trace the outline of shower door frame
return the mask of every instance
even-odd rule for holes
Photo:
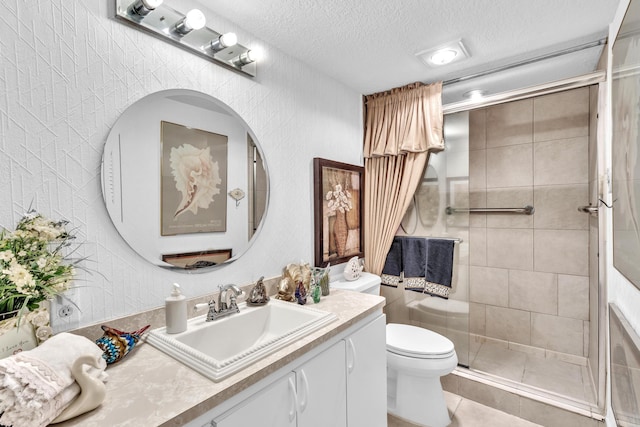
[[[557,81],[510,91],[488,96],[481,99],[464,101],[443,105],[443,115],[447,115],[491,106],[570,90],[588,86],[598,85],[598,103],[605,102],[606,72],[602,70],[587,74]],[[606,399],[606,314],[607,294],[605,276],[605,240],[604,235],[605,227],[603,215],[599,215],[598,222],[598,311],[598,372],[596,396],[596,405],[599,412],[604,415]],[[601,137],[602,133],[598,132],[596,143],[597,159],[597,177],[606,176],[604,157],[604,142]],[[604,117],[600,114],[597,119],[597,129],[602,129],[605,125]],[[470,369],[465,369],[471,377],[481,374]],[[575,412],[586,412],[579,410]]]

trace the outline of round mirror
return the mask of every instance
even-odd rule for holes
[[[263,154],[247,124],[227,105],[208,95],[195,91],[176,89],[150,94],[131,105],[118,119],[108,135],[102,161],[102,183],[103,197],[110,217],[121,236],[139,255],[155,265],[184,272],[204,272],[235,260],[245,252],[256,237],[268,203],[268,176]]]

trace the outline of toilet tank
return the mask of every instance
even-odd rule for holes
[[[380,295],[380,290],[381,278],[375,274],[364,272],[362,272],[359,279],[352,281],[348,281],[341,275],[331,279],[330,287],[336,289],[340,289],[376,295]]]

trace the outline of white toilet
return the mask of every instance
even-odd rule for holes
[[[458,362],[453,342],[447,338],[430,330],[414,326],[401,324],[388,324],[386,331],[387,355],[387,411],[393,415],[416,424],[432,427],[445,427],[451,423],[439,377],[449,374],[454,370]],[[330,287],[380,295],[380,277],[369,273],[363,273],[358,280],[350,282],[341,278],[331,283]]]

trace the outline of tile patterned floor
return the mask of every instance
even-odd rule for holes
[[[452,422],[449,427],[541,427],[540,425],[528,421],[473,401],[445,391],[445,398],[452,420]],[[420,427],[415,424],[410,423],[390,415],[388,415],[388,427]]]

